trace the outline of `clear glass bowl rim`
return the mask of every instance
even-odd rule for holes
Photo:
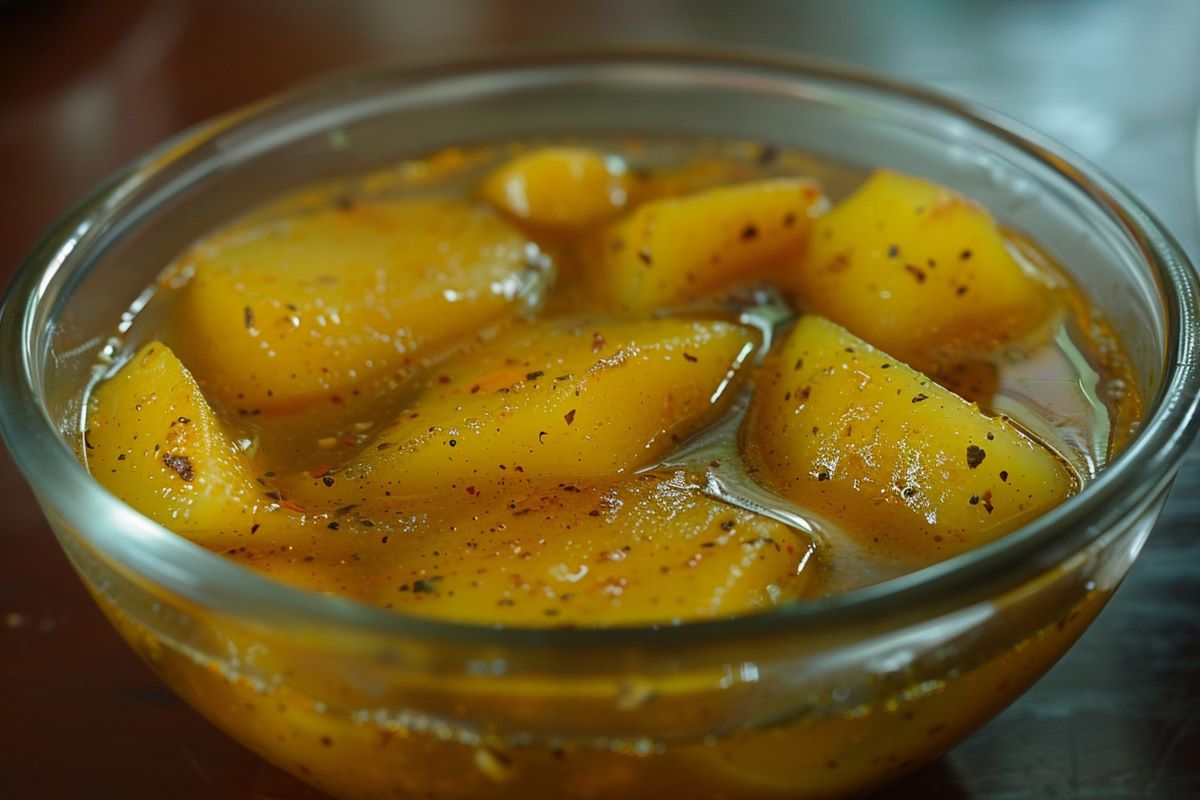
[[[110,178],[52,227],[19,268],[0,305],[0,429],[14,459],[44,504],[54,510],[106,565],[122,575],[223,615],[260,622],[383,636],[543,650],[625,646],[668,651],[686,643],[722,643],[744,638],[884,624],[888,618],[965,605],[1015,586],[1063,563],[1131,515],[1140,503],[1170,480],[1196,434],[1200,372],[1197,367],[1197,278],[1184,252],[1171,235],[1137,199],[1084,159],[1013,120],[977,104],[861,70],[820,61],[757,51],[680,47],[603,47],[585,50],[508,53],[354,69],[335,74],[205,122],[170,139]],[[681,624],[583,629],[498,628],[413,617],[287,586],[253,573],[181,538],[122,503],[93,480],[64,441],[41,400],[31,333],[40,305],[51,300],[46,291],[85,231],[106,219],[108,201],[138,188],[202,144],[285,107],[335,98],[347,85],[405,87],[459,76],[635,63],[665,65],[684,70],[756,73],[838,86],[842,92],[877,93],[946,115],[1023,152],[1085,192],[1136,248],[1159,287],[1168,325],[1163,383],[1136,438],[1080,493],[1046,515],[996,541],[901,578],[827,598],[798,602],[738,618]]]

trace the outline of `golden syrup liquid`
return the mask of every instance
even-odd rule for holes
[[[1090,480],[1131,436],[1142,411],[1128,359],[1109,326],[1063,267],[1021,234],[1008,231],[1010,249],[1021,265],[1051,287],[1058,300],[1052,333],[1028,350],[1010,344],[992,360],[963,363],[932,377],[992,414],[1004,414],[1060,455],[1082,484]],[[365,384],[341,403],[316,405],[302,413],[275,415],[215,404],[215,409],[265,484],[282,476],[321,473],[360,454],[422,388],[438,380],[444,363],[467,356],[508,324],[587,315],[602,320],[606,314],[578,276],[585,231],[576,236],[536,235],[539,255],[553,264],[528,285],[519,320],[479,331],[468,342],[410,365],[403,379]],[[624,158],[633,177],[633,203],[763,178],[801,176],[816,179],[834,204],[861,183],[867,172],[792,152],[745,142],[595,139],[573,142]],[[525,142],[484,148],[447,150],[362,177],[342,180],[293,194],[239,219],[213,236],[251,235],[260,227],[334,206],[344,207],[402,198],[472,198],[482,178],[503,161],[547,143]],[[393,535],[418,534],[432,517],[419,505],[407,514],[385,516],[356,508],[345,521],[369,524],[373,536],[352,549],[322,533],[342,516],[326,511],[291,542],[262,545],[238,530],[205,539],[210,549],[282,579],[374,603],[374,597],[355,590],[357,580],[376,580],[370,551]],[[177,321],[180,295],[192,277],[185,258],[167,268],[121,323],[97,372],[99,381],[112,374],[142,344],[156,338],[171,347],[185,365],[193,360],[194,341]],[[832,530],[824,538],[841,543],[824,552],[835,576],[819,593],[844,591],[883,580],[917,567],[901,559],[885,562],[864,557],[848,538]],[[713,296],[710,301],[663,314],[737,320],[772,293],[741,287]],[[734,475],[715,496],[746,508],[770,506],[771,496],[743,475]],[[697,486],[704,484],[702,464],[680,478]],[[729,430],[722,442],[735,451],[737,430]],[[782,520],[788,503],[778,499]]]

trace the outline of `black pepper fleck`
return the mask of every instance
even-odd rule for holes
[[[966,450],[966,458],[969,468],[974,469],[978,467],[983,462],[986,457],[986,453],[983,448],[976,445],[969,445]]]

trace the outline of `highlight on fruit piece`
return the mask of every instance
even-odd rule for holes
[[[179,269],[194,273],[182,292],[180,312],[181,352],[208,393],[230,412],[255,415],[299,411],[318,403],[342,403],[348,394],[378,378],[403,382],[410,369],[449,344],[525,307],[542,281],[541,255],[523,236],[486,207],[442,200],[406,200],[353,204],[220,235],[193,248],[180,262]]]
[[[249,527],[267,504],[263,488],[255,482],[237,445],[227,436],[193,378],[168,347],[156,340],[145,345],[111,378],[100,384],[90,397],[84,445],[87,466],[94,477],[113,494],[153,520],[190,538],[201,540],[203,532],[215,529]]]
[[[810,217],[822,209],[823,195],[813,182],[798,178],[778,178],[715,188],[680,197],[649,201],[609,227],[592,242],[588,261],[596,291],[621,310],[642,310],[685,303],[729,286],[762,280],[787,269],[788,263],[800,257],[809,233]]]
[[[298,488],[308,503],[337,504],[393,501],[448,490],[471,494],[518,475],[568,479],[621,474],[654,464],[682,439],[717,419],[727,408],[741,375],[739,369],[756,344],[748,330],[723,321],[659,319],[643,321],[568,320],[522,326],[460,359],[438,366],[436,377],[354,461],[317,481],[301,479]]]
[[[507,161],[486,177],[480,188],[481,196],[498,210],[536,230],[578,232],[615,217],[626,205],[629,198],[630,182],[625,162],[618,157],[581,147],[558,146],[540,148]]]
[[[928,373],[971,358],[986,357],[1035,330],[1048,319],[1051,291],[1046,282],[1027,273],[1011,254],[996,223],[985,209],[943,186],[887,170],[878,170],[855,192],[814,223],[808,250],[788,278],[802,307],[826,317],[888,353]]]
[[[779,351],[768,360],[760,374],[746,434],[747,455],[769,485],[785,497],[835,519],[871,553],[883,556],[904,555],[929,564],[993,539],[1048,511],[1076,490],[1076,481],[1059,457],[1002,417],[991,417],[923,375],[825,319],[810,314],[799,321]]]
[[[272,545],[231,548],[230,557],[293,585],[351,596],[362,601],[421,616],[481,624],[512,626],[602,626],[678,622],[725,617],[765,609],[817,591],[819,568],[811,539],[779,523],[706,497],[694,480],[679,472],[654,472],[623,480],[608,478],[552,482],[532,480],[470,495],[433,496],[405,506],[406,527],[397,525],[394,515],[374,515],[364,506],[337,517],[338,532],[315,540],[298,539],[286,554]]]

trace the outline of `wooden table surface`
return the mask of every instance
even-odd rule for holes
[[[332,68],[507,44],[611,40],[709,42],[763,45],[853,62],[964,94],[1013,115],[1070,145],[1120,179],[1156,211],[1194,257],[1200,253],[1193,150],[1200,83],[1200,4],[1193,0],[956,3],[932,1],[827,3],[627,2],[596,4],[545,2],[219,0],[0,2],[0,284],[6,280],[41,233],[92,185],[118,166],[185,126]],[[6,454],[0,457],[0,798],[314,798],[318,796],[228,740],[166,690],[128,650],[91,604],[54,542],[28,490]],[[1026,696],[941,761],[882,793],[894,798],[1200,798],[1200,462],[1189,459],[1142,558],[1099,621],[1053,671]]]

